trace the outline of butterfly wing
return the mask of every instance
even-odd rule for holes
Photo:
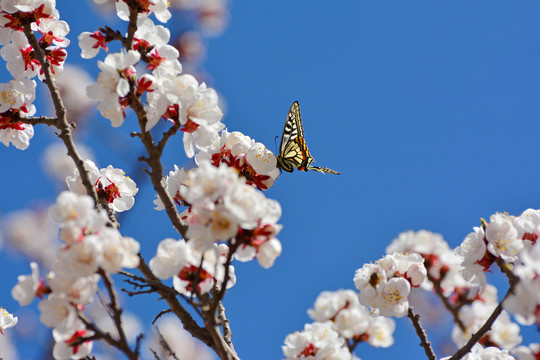
[[[300,130],[298,125],[299,123],[297,119],[301,118],[300,117],[299,105],[296,100],[292,105],[288,113],[286,121],[284,127],[280,144],[280,155],[284,153],[288,144],[293,141],[298,137],[300,131],[300,136],[303,136],[303,131],[300,121]]]
[[[300,112],[299,103],[295,100],[290,109],[285,124],[280,144],[280,152],[277,158],[277,163],[278,167],[287,172],[292,172],[294,168],[303,171],[313,170],[323,173],[339,174],[339,172],[323,167],[310,166],[314,160],[309,151],[304,138],[304,132]]]
[[[303,152],[301,148],[303,141],[297,141],[302,138],[303,132],[300,116],[299,104],[296,100],[292,105],[288,113],[283,132],[280,144],[280,152],[277,158],[278,162],[278,167],[287,172],[293,172],[294,167],[299,168],[302,164],[303,160]]]

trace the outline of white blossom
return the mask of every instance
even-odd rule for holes
[[[164,186],[166,190],[171,197],[177,204],[181,204],[183,200],[180,194],[180,187],[184,186],[184,182],[187,177],[187,171],[182,168],[179,169],[178,166],[174,165],[174,170],[169,172],[169,175],[163,180]],[[162,201],[156,193],[156,198],[154,201],[156,211],[165,209],[164,205]]]
[[[0,49],[0,56],[7,62],[6,67],[12,76],[17,79],[25,77],[30,79],[36,76],[41,69],[41,66],[37,60],[32,57],[26,56],[25,55],[33,50],[23,32],[19,31],[14,31],[11,36],[11,43],[5,46]]]
[[[31,12],[35,11],[39,7],[43,6],[42,13],[50,15],[56,17],[58,16],[55,7],[55,0],[1,0],[1,6],[2,10],[11,14],[19,11],[22,12]]]
[[[509,354],[507,350],[501,350],[495,347],[489,347],[483,348],[480,344],[475,344],[470,352],[464,355],[461,359],[464,360],[515,360],[515,358]],[[450,356],[440,359],[443,360],[447,360],[451,358]]]
[[[418,254],[413,253],[411,254],[393,253],[395,254],[385,256],[374,264],[367,264],[356,271],[354,279],[355,285],[360,292],[359,297],[360,303],[365,306],[372,308],[375,314],[386,316],[391,316],[402,317],[406,315],[409,307],[408,296],[410,292],[411,286],[417,287],[424,281],[427,272],[423,264],[423,258]]]
[[[80,195],[67,191],[63,191],[57,198],[56,204],[52,205],[49,211],[50,216],[59,223],[61,227],[68,226],[73,226],[84,227],[87,223],[94,212],[94,203],[91,197],[87,195]]]
[[[487,270],[493,261],[490,257],[490,254],[487,250],[487,246],[485,240],[484,242],[485,236],[484,230],[480,227],[474,227],[472,233],[468,234],[460,246],[453,250],[454,252],[461,262],[461,272],[464,279],[472,284],[471,285],[479,286],[480,291],[483,291],[486,285],[486,277],[484,271]]]
[[[140,53],[130,50],[126,53],[112,53],[107,55],[103,62],[98,60],[98,65],[101,71],[98,77],[98,82],[87,87],[87,93],[89,97],[101,101],[97,108],[103,116],[111,121],[112,127],[118,127],[122,125],[125,118],[123,107],[120,102],[120,98],[127,96],[129,89],[129,83],[126,78],[136,73],[134,65],[140,60]]]
[[[286,360],[296,360],[299,358],[329,360],[351,360],[352,356],[347,347],[345,341],[333,328],[332,322],[326,322],[322,323],[316,322],[312,324],[306,324],[303,331],[290,334],[286,337],[282,349]]]
[[[150,17],[142,17],[138,19],[137,28],[136,32],[134,34],[135,42],[139,41],[143,41],[147,42],[152,45],[164,45],[168,43],[170,39],[170,30],[162,25],[155,25],[155,24]]]
[[[53,349],[53,355],[56,360],[65,359],[82,359],[88,356],[92,350],[93,345],[93,341],[85,341],[81,344],[77,346],[70,346],[83,337],[88,337],[94,334],[92,331],[86,329],[83,323],[79,320],[72,331],[61,331],[57,327],[53,331],[53,335],[55,342]]]
[[[488,241],[487,248],[489,252],[495,256],[499,257],[508,262],[514,262],[518,257],[519,253],[524,246],[522,241],[518,237],[518,231],[513,225],[513,217],[500,213],[496,213],[490,217],[490,222],[486,228],[486,238]]]
[[[69,190],[75,193],[83,195],[87,193],[82,181],[79,171],[73,163],[72,167],[71,167],[73,175],[65,177],[65,181]],[[88,179],[91,184],[95,184],[98,180],[100,175],[100,171],[92,160],[88,159],[83,160],[83,165],[87,172]]]
[[[14,299],[17,300],[20,306],[24,306],[28,305],[32,302],[35,297],[40,286],[39,268],[37,263],[31,261],[30,266],[32,271],[32,275],[18,275],[18,283],[13,288],[11,294]]]
[[[195,158],[197,163],[207,161],[216,166],[223,164],[235,168],[248,184],[252,184],[261,190],[265,190],[271,187],[279,175],[279,171],[276,165],[277,161],[273,153],[261,143],[257,143],[249,137],[237,131],[229,133],[227,130],[222,130],[220,134],[215,136],[210,145],[202,149],[197,153]]]
[[[4,308],[0,307],[0,334],[4,335],[3,330],[10,328],[16,325],[18,321],[18,317],[17,317],[10,313],[5,310]]]
[[[149,265],[153,273],[160,279],[167,279],[179,273],[180,270],[184,267],[187,262],[187,249],[185,249],[188,245],[183,240],[178,241],[173,239],[168,238],[161,241],[158,246],[156,256],[150,260]]]
[[[140,17],[145,17],[150,15],[152,12],[160,22],[167,22],[172,16],[168,9],[168,2],[165,0],[154,0],[150,2],[149,1],[144,14],[139,14]],[[129,21],[129,8],[124,0],[119,0],[121,1],[116,1],[117,16],[121,19],[125,21]]]
[[[69,46],[70,42],[66,37],[69,32],[69,26],[66,22],[53,17],[40,19],[34,30],[36,30],[45,36],[40,41],[44,41],[48,44],[54,44],[61,47],[65,47]]]
[[[206,293],[215,285],[221,286],[224,280],[225,270],[224,265],[226,261],[228,249],[222,245],[218,246],[214,244],[209,250],[202,252],[193,249],[189,244],[182,240],[164,239],[158,246],[156,256],[150,260],[150,267],[156,276],[162,279],[173,277],[173,285],[176,290],[182,294],[190,295],[196,282],[198,286],[198,292],[202,293]],[[233,267],[230,265],[228,269],[230,278],[227,284],[227,288],[233,286],[236,281]]]
[[[100,175],[98,179],[99,183],[96,185],[98,193],[98,197],[106,199],[113,210],[117,212],[122,212],[131,209],[134,204],[134,196],[137,194],[138,190],[134,181],[127,176],[122,169],[114,168],[110,165],[106,168],[100,170]]]
[[[50,295],[48,298],[41,301],[38,306],[40,311],[40,319],[41,323],[48,327],[61,329],[63,331],[70,331],[74,330],[77,318],[77,314],[74,306],[68,299],[63,296]]]

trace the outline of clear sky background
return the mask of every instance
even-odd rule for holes
[[[453,249],[480,221],[501,210],[517,216],[527,208],[540,208],[540,94],[540,3],[536,1],[454,1],[450,2],[354,1],[324,2],[299,0],[283,2],[236,1],[231,4],[231,22],[222,36],[208,40],[207,58],[203,65],[228,106],[224,122],[230,131],[238,130],[273,149],[275,136],[280,135],[291,102],[300,102],[307,144],[318,165],[341,171],[339,176],[309,172],[284,173],[265,195],[281,202],[283,231],[279,235],[284,251],[269,271],[254,263],[236,263],[237,284],[228,292],[224,303],[230,320],[235,347],[242,359],[279,360],[284,337],[310,322],[306,312],[321,291],[355,287],[352,281],[355,270],[381,257],[390,241],[402,231],[425,229],[441,233]],[[52,203],[59,190],[36,162],[49,142],[56,141],[50,129],[38,128],[28,151],[0,147],[3,169],[0,178],[0,217],[36,203],[36,199]],[[146,259],[151,259],[160,240],[176,236],[164,213],[152,211],[153,190],[142,179],[134,210],[120,219],[122,232],[139,240]],[[107,141],[89,136],[81,141],[93,148],[101,168],[111,164],[138,180],[145,176],[136,172],[135,159],[113,153],[113,147],[141,149],[128,135],[133,123],[111,132],[109,122],[95,113],[89,118],[89,130],[95,134],[106,132]],[[87,2],[58,2],[61,18],[71,25],[68,62],[84,66],[94,79],[98,73],[95,62],[80,59],[76,38],[81,31],[93,31],[105,22]],[[376,350],[361,344],[355,353],[363,359],[425,358],[408,319],[398,319],[394,347]],[[29,273],[28,262],[4,246],[0,259],[4,285],[0,289],[0,305],[17,314],[22,312],[9,294],[18,274]],[[147,323],[165,306],[149,294],[143,298],[124,300],[135,305],[129,308]],[[164,158],[166,169],[187,164],[179,138]],[[440,357],[451,328],[442,326],[431,338]],[[525,329],[525,345],[536,336],[534,329]],[[183,24],[173,18],[171,28],[181,29]],[[38,103],[38,115],[49,111]],[[47,330],[38,333],[41,338],[51,333]],[[124,32],[126,24],[114,22]],[[31,354],[31,346],[19,351]]]

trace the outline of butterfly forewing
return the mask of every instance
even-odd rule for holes
[[[300,113],[299,106],[298,102],[294,102],[291,107],[288,114],[285,124],[280,145],[280,154],[285,154],[287,145],[294,140],[299,136],[303,137],[303,131],[301,122],[300,117]]]
[[[304,138],[304,134],[299,105],[296,100],[290,108],[284,128],[280,145],[280,152],[277,158],[278,167],[287,172],[292,172],[294,167],[302,171],[312,170],[324,173],[339,174],[340,173],[330,169],[322,167],[310,166],[314,159],[310,154]]]

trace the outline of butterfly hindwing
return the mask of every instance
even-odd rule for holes
[[[280,152],[277,158],[277,164],[280,169],[288,172],[292,172],[294,168],[303,171],[313,170],[324,173],[339,174],[339,172],[323,167],[310,166],[314,160],[309,151],[304,138],[304,134],[299,105],[296,100],[292,105],[287,116],[279,148]]]

